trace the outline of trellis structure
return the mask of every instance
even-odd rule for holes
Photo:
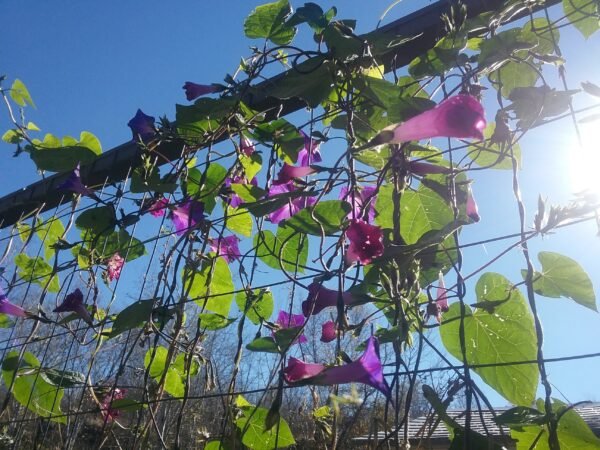
[[[555,450],[561,443],[599,444],[574,411],[552,398],[535,295],[566,296],[594,310],[595,299],[588,276],[573,260],[556,254],[544,255],[542,273],[534,272],[527,242],[552,230],[596,219],[597,201],[589,195],[557,209],[541,203],[531,231],[520,198],[517,142],[527,131],[599,106],[574,107],[571,90],[551,91],[541,75],[541,63],[562,64],[557,29],[596,17],[595,2],[569,2],[575,8],[553,22],[549,8],[559,1],[491,1],[439,2],[363,36],[354,36],[350,23],[341,23],[309,3],[291,17],[285,0],[256,9],[246,21],[246,34],[280,45],[273,51],[266,46],[246,61],[246,80],[231,79],[218,96],[178,108],[176,122],[154,125],[154,119],[139,113],[131,123],[135,139],[83,164],[78,179],[73,156],[48,157],[47,151],[94,151],[93,137],[51,145],[31,139],[28,129],[15,121],[14,142],[25,146],[40,169],[70,168],[0,200],[0,226],[9,232],[0,238],[3,297],[2,324],[2,367],[5,392],[0,413],[4,441],[9,448],[259,448],[342,448],[366,430],[385,433],[377,445],[401,448],[408,439],[407,417],[418,400],[454,430],[455,448],[500,448],[494,438],[471,430],[471,417],[493,407],[472,375],[476,374],[517,407],[495,419],[513,429],[510,435],[529,446],[542,441]],[[467,174],[496,167],[512,170],[515,201],[519,209],[519,231],[491,239],[509,241],[504,252],[481,265],[476,274],[510,250],[522,249],[527,266],[524,282],[515,285],[499,274],[484,273],[476,284],[477,311],[466,305],[466,281],[460,232],[479,221]],[[472,142],[483,125],[478,103],[483,75],[499,90],[495,131],[487,128],[485,140]],[[491,359],[469,343],[478,335],[503,337],[503,332],[519,339],[519,351]],[[306,25],[321,37],[328,51],[306,52],[288,46],[295,26]],[[294,63],[288,71],[255,85],[262,71],[279,58],[275,50],[286,50]],[[532,83],[508,92],[506,66],[539,74]],[[444,413],[456,396],[463,396],[468,415],[460,425]],[[578,278],[577,286],[558,283],[549,273],[558,266]],[[464,139],[447,141],[443,149],[417,144],[418,140],[443,136]],[[282,117],[309,106],[304,125],[296,127]],[[436,387],[425,385],[419,375],[449,372]],[[423,130],[442,115],[446,131]],[[13,85],[13,101],[24,107],[27,97]],[[433,341],[430,328],[439,328],[445,353]],[[316,159],[317,146],[335,149],[321,161]],[[447,100],[434,109],[429,97],[441,93]],[[329,347],[315,344],[323,324],[323,339],[336,342]],[[505,32],[503,27],[521,18],[524,25]],[[304,366],[300,358],[337,367]],[[540,379],[545,398],[533,404]],[[330,307],[332,321],[324,321],[320,308]],[[437,272],[457,281],[446,288]],[[417,123],[418,133],[395,125]],[[588,84],[585,91],[598,96],[597,86]],[[1,91],[9,107],[10,91]],[[599,355],[565,355],[574,359]],[[283,309],[275,320],[275,304]],[[463,362],[454,365],[447,354]]]

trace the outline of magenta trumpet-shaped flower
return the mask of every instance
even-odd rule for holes
[[[161,217],[165,215],[165,211],[169,204],[168,200],[166,198],[162,197],[154,202],[147,211],[153,216],[156,217]]]
[[[204,220],[204,206],[202,202],[190,199],[185,199],[183,203],[172,211],[172,221],[177,235],[181,235],[197,226],[197,224]]]
[[[102,413],[106,421],[112,421],[119,417],[121,413],[121,409],[113,408],[112,402],[116,400],[120,400],[124,398],[127,390],[115,388],[107,394],[103,397],[101,405],[102,409]]]
[[[322,364],[307,363],[293,357],[289,357],[287,365],[284,370],[284,379],[289,384],[300,384],[315,377],[325,370],[328,367]],[[311,383],[308,381],[307,385]]]
[[[480,216],[478,211],[478,207],[473,195],[471,188],[469,184],[467,194],[466,209],[466,213],[469,218],[475,222],[480,222]]]
[[[322,285],[317,282],[313,282],[308,288],[309,292],[308,298],[302,304],[302,310],[305,317],[318,314],[324,309],[328,307],[336,307],[340,293],[338,290],[332,290],[322,286]],[[346,306],[350,306],[358,302],[359,299],[349,292],[344,292],[342,295],[342,300]]]
[[[76,314],[87,323],[91,325],[93,324],[93,320],[85,306],[83,302],[83,295],[80,289],[76,288],[72,293],[68,294],[62,304],[52,311],[56,313],[69,312],[73,312]]]
[[[133,135],[133,140],[136,141],[140,140],[144,142],[148,141],[154,137],[156,133],[155,122],[155,118],[147,115],[142,112],[141,109],[138,109],[136,114],[128,123]]]
[[[435,317],[438,323],[441,323],[442,319],[442,313],[449,311],[449,305],[448,301],[447,292],[444,281],[443,275],[440,271],[438,279],[438,285],[436,295],[436,301],[427,304],[427,317]]]
[[[408,163],[409,167],[409,171],[413,174],[420,176],[424,176],[430,174],[445,174],[450,172],[450,168],[446,167],[423,162],[415,161],[411,161]]]
[[[208,238],[208,243],[211,249],[211,251],[216,252],[217,256],[221,256],[229,263],[239,259],[241,256],[240,251],[238,246],[239,238],[234,235],[230,235],[232,236],[222,237],[219,239]]]
[[[330,320],[322,324],[322,331],[320,340],[325,343],[331,342],[336,339],[337,335],[337,328],[335,322]]]
[[[201,96],[212,93],[218,92],[222,90],[221,86],[213,84],[207,85],[199,84],[187,81],[182,87],[185,91],[186,97],[189,102]]]
[[[126,260],[117,252],[106,261],[107,266],[108,280],[111,281],[119,279],[121,271]]]
[[[341,189],[339,199],[346,201],[352,205],[352,211],[348,214],[347,218],[351,220],[356,219],[364,219],[370,223],[374,221],[375,217],[375,205],[377,197],[376,193],[377,189],[373,186],[365,186],[360,188],[352,194],[346,185]]]
[[[379,346],[376,337],[370,337],[365,350],[362,356],[354,362],[341,366],[328,367],[318,364],[309,364],[294,358],[289,359],[287,367],[283,371],[284,375],[284,379],[288,384],[292,384],[300,385],[304,384],[323,385],[331,385],[351,383],[362,383],[374,387],[384,394],[387,398],[391,400],[391,391],[383,375],[383,371],[379,353]]]
[[[297,161],[298,166],[309,166],[312,164],[322,162],[322,158],[320,153],[318,141],[313,140],[312,138],[302,131],[300,132],[304,138],[304,147],[299,151]]]
[[[316,199],[313,197],[300,197],[289,201],[287,204],[269,214],[269,219],[272,223],[276,224],[297,214],[299,211],[316,203]],[[268,197],[270,197],[295,191],[297,189],[293,183],[289,182],[284,184],[274,185],[269,188]]]
[[[244,136],[242,136],[240,142],[240,151],[245,155],[249,157],[251,156],[255,153],[256,149],[255,144],[250,140]]]
[[[472,138],[482,140],[486,123],[483,106],[475,97],[467,94],[461,94],[448,98],[432,108],[392,128],[386,130],[393,132],[393,137],[386,142],[390,143],[399,143],[437,137]]]
[[[317,172],[317,170],[310,166],[292,166],[286,163],[285,162],[278,175],[277,181],[276,179],[273,184],[278,185],[289,183],[291,181],[295,178],[302,178],[309,175]]]
[[[358,261],[363,264],[370,264],[372,260],[382,255],[384,251],[383,242],[383,233],[380,227],[371,225],[363,221],[357,220],[352,220],[350,225],[346,231],[346,235],[349,240],[349,244],[346,255],[346,263],[351,264]]]
[[[57,189],[73,192],[80,195],[87,196],[92,198],[96,198],[94,191],[83,184],[80,175],[80,165],[79,163],[66,180],[58,185]]]
[[[303,315],[297,314],[290,314],[285,311],[281,310],[278,315],[276,322],[280,329],[300,327],[304,325],[305,319]],[[293,343],[306,343],[307,339],[303,333]]]
[[[19,317],[26,317],[29,315],[25,309],[10,302],[4,291],[0,285],[0,313],[12,316]]]

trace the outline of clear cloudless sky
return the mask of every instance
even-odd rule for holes
[[[258,43],[243,37],[243,20],[260,1],[181,0],[169,3],[152,0],[85,2],[70,0],[48,2],[26,1],[2,2],[3,23],[0,29],[0,74],[7,75],[6,87],[15,77],[24,80],[38,109],[27,108],[28,119],[36,123],[44,133],[78,136],[85,129],[99,137],[105,151],[130,139],[130,132],[126,125],[138,108],[151,115],[174,117],[175,103],[186,103],[181,87],[185,81],[206,83],[222,81],[224,74],[234,72],[241,57],[251,54],[247,47]],[[550,203],[566,203],[573,195],[573,181],[568,173],[576,143],[571,122],[562,122],[535,130],[522,142],[524,199],[529,212],[528,223],[532,223],[538,192],[548,197]],[[550,357],[596,352],[600,350],[600,316],[566,299],[537,298],[546,333],[546,354]],[[510,172],[488,172],[473,175],[482,221],[463,232],[463,242],[470,242],[518,231],[516,202],[508,194],[512,182]],[[578,260],[591,276],[596,287],[600,287],[599,259],[600,245],[594,226],[587,223],[531,243],[533,257],[541,250],[556,251]],[[600,360],[591,359],[550,365],[549,376],[569,401],[598,400],[596,379],[600,368]],[[600,64],[594,56],[600,54],[600,32],[586,43],[574,30],[562,29],[562,36],[570,85],[577,88],[580,81],[589,80],[600,84]],[[26,154],[12,159],[13,147],[0,142],[0,197],[39,179],[34,166]],[[338,6],[338,18],[358,18],[358,33],[370,31],[392,0],[317,1],[325,9],[333,5]],[[507,243],[473,247],[465,252],[465,272],[469,273],[501,251]],[[523,258],[517,251],[488,268],[506,275],[514,282],[520,281],[520,269],[524,267]],[[387,15],[386,22],[431,3],[421,0],[405,0]],[[3,106],[0,110],[0,133],[11,127]],[[493,404],[502,405],[505,401],[491,394]],[[492,121],[496,110],[489,108],[488,120]],[[294,8],[303,3],[292,0]]]

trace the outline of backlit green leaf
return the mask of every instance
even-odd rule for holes
[[[552,252],[539,252],[538,258],[542,266],[541,272],[534,273],[533,277],[534,281],[533,286],[536,293],[548,297],[555,298],[564,297],[569,298],[582,305],[597,312],[595,292],[591,280],[588,275],[584,270],[577,262],[570,258],[560,254]],[[523,277],[526,277],[526,271],[522,271]]]
[[[269,290],[263,289],[256,289],[249,293],[243,292],[238,293],[235,298],[236,303],[240,311],[245,314],[250,321],[256,325],[260,324],[264,320],[268,320],[273,313],[274,305],[273,295]]]
[[[229,205],[226,209],[227,213],[226,228],[234,232],[248,237],[252,236],[253,222],[252,216],[249,214],[248,210],[242,207],[234,208]]]
[[[248,406],[242,408],[242,416],[236,420],[236,425],[242,437],[242,443],[251,450],[271,450],[279,448],[286,448],[296,443],[291,431],[286,421],[282,417],[270,430],[265,430],[268,413],[268,409],[260,407]]]
[[[234,286],[229,266],[224,258],[218,257],[208,261],[204,261],[196,271],[187,266],[183,272],[184,291],[189,298],[194,300],[199,306],[205,309],[219,314],[226,317],[228,315],[233,297]]]
[[[586,39],[596,32],[600,27],[600,13],[598,4],[596,2],[588,0],[563,0],[563,8],[565,15],[571,23],[573,25],[579,30]]]
[[[291,15],[292,10],[288,0],[280,0],[275,2],[266,4],[256,7],[246,19],[244,23],[244,31],[246,36],[251,39],[258,38],[263,38],[268,39],[278,45],[287,45],[292,41],[296,33],[296,28],[292,26],[288,26],[285,21]]]
[[[298,264],[298,272],[302,273],[304,270],[302,266],[306,265],[308,254],[308,240],[304,234],[286,226],[279,226],[276,237],[270,230],[263,231],[255,236],[254,243],[258,257],[266,264],[270,267],[280,270],[282,266],[287,271],[296,271],[296,260]]]
[[[35,105],[27,88],[23,82],[19,79],[15,79],[13,83],[9,92],[10,96],[15,103],[22,107],[26,106],[27,103],[35,108]]]
[[[339,233],[343,222],[351,209],[350,205],[347,202],[338,200],[326,200],[318,203],[313,207],[309,207],[304,209],[285,221],[285,226],[290,227],[300,232],[311,234],[319,236],[324,235],[333,235]]]
[[[60,290],[59,280],[56,274],[53,275],[53,268],[41,257],[31,258],[22,253],[15,257],[15,263],[19,269],[18,276],[25,281],[37,284],[43,287],[47,287],[48,291],[55,293]]]
[[[495,308],[492,314],[482,309],[473,310],[465,305],[464,329],[467,361],[471,365],[488,364],[492,366],[473,369],[484,381],[514,405],[529,406],[533,400],[537,389],[539,376],[537,364],[493,366],[518,361],[536,360],[537,356],[536,336],[532,317],[524,298],[520,291],[514,288],[506,278],[497,273],[485,273],[479,279],[476,286],[477,302],[508,300]],[[461,345],[459,336],[460,314],[460,304],[455,302],[443,316],[443,321],[440,330],[442,341],[447,350],[455,357],[462,361]]]

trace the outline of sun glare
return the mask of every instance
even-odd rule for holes
[[[572,153],[569,159],[571,185],[574,192],[590,191],[600,196],[600,123],[596,122],[580,124],[581,146],[576,141],[572,147]]]

